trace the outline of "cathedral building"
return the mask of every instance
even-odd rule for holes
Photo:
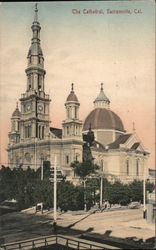
[[[80,104],[74,90],[74,84],[72,84],[70,92],[65,102],[66,119],[62,121],[62,129],[50,127],[50,121],[49,117],[50,111],[50,97],[45,90],[45,76],[46,72],[44,68],[44,58],[40,43],[40,33],[41,27],[38,18],[38,10],[36,4],[35,11],[35,16],[32,25],[32,42],[27,57],[27,67],[25,71],[27,79],[26,90],[20,97],[20,108],[16,104],[16,108],[11,117],[11,130],[8,135],[9,139],[8,150],[8,163],[11,168],[18,166],[28,167],[29,166],[35,170],[40,167],[44,160],[53,163],[56,155],[57,159],[57,163],[61,168],[64,175],[69,179],[74,179],[74,173],[70,166],[72,162],[77,161],[82,162],[83,158],[83,152],[84,138],[91,130],[94,134],[94,139],[90,147],[92,158],[101,168],[101,173],[112,181],[117,180],[124,182],[128,182],[137,179],[143,179],[144,175],[147,175],[147,163],[149,154],[138,137],[135,132],[131,133],[127,133],[120,117],[111,110],[110,105],[110,101],[103,91],[103,84],[101,84],[100,92],[94,102],[94,108],[88,115],[83,123],[79,117],[79,112]]]

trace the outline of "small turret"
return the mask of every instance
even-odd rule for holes
[[[74,85],[72,82],[71,87],[71,91],[67,98],[65,103],[66,111],[66,118],[64,122],[63,120],[63,136],[66,137],[76,136],[80,137],[81,136],[82,128],[82,121],[79,120],[79,108],[80,104],[76,95],[74,91]]]
[[[18,107],[18,101],[16,104],[16,108],[13,113],[11,119],[11,132],[9,134],[9,144],[14,144],[19,142],[20,140],[20,121],[21,113]]]

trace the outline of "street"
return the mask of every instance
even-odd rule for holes
[[[154,225],[147,223],[143,218],[143,213],[142,209],[130,209],[122,210],[91,214],[88,212],[78,211],[80,212],[69,212],[61,214],[58,214],[57,220],[57,224],[60,228],[64,228],[66,229],[61,229],[63,234],[73,235],[77,237],[81,234],[87,233],[88,234],[97,233],[100,237],[104,237],[112,239],[132,239],[137,242],[142,239],[144,242],[148,239],[154,237],[155,235]],[[23,212],[18,212],[14,213],[6,214],[0,217],[1,223],[1,227],[0,238],[5,240],[5,244],[6,243],[38,237],[52,234],[53,226],[52,228],[53,220],[53,213],[46,211],[42,214],[39,212],[36,214],[34,214],[34,209],[30,209]]]

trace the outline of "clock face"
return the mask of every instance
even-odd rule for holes
[[[39,105],[38,108],[39,111],[42,111],[43,110],[43,106],[41,105]]]

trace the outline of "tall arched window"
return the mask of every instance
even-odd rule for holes
[[[69,155],[66,155],[66,164],[69,164]]]
[[[38,75],[38,90],[41,91],[41,77],[42,76]]]
[[[127,158],[126,163],[126,173],[128,177],[129,175],[129,160]]]
[[[67,135],[69,135],[69,127],[67,125]]]
[[[19,132],[20,126],[20,122],[18,120],[17,125],[17,129]]]
[[[75,119],[77,119],[77,107],[75,105],[74,109],[75,115]]]
[[[70,112],[68,107],[67,112],[67,117],[69,120],[70,116]]]
[[[29,127],[25,126],[25,138],[29,137],[28,136],[28,128]]]
[[[136,176],[139,176],[139,159],[136,159]]]
[[[42,140],[44,137],[44,125],[42,128]]]
[[[41,126],[39,126],[38,129],[38,137],[41,138]]]

